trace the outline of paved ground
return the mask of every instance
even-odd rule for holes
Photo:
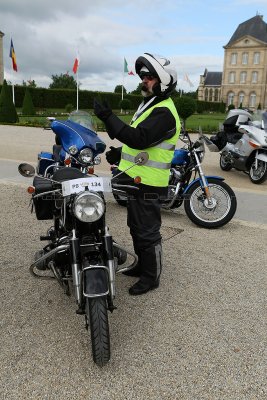
[[[4,182],[2,177],[0,203],[1,212],[0,227],[3,234],[0,242],[1,262],[0,301],[0,320],[1,334],[0,371],[1,377],[0,398],[6,400],[33,399],[144,400],[250,400],[267,398],[267,361],[266,342],[267,338],[266,275],[267,257],[266,252],[267,224],[235,219],[222,229],[210,231],[199,228],[191,223],[181,209],[175,214],[164,211],[162,232],[164,240],[164,271],[159,289],[137,298],[128,295],[128,288],[136,280],[123,276],[117,276],[117,309],[110,317],[112,358],[109,364],[101,370],[93,364],[90,354],[90,342],[81,316],[75,314],[75,304],[72,298],[67,298],[56,283],[36,280],[29,275],[28,268],[34,253],[40,246],[38,236],[44,233],[50,222],[35,220],[28,207],[29,198],[25,191],[25,185],[11,180]],[[0,150],[0,158],[17,160],[19,148],[22,161],[35,161],[36,147],[47,148],[50,132],[20,128],[17,132],[0,126],[0,137],[5,145]],[[125,210],[109,199],[107,217],[111,231],[119,242],[131,249],[131,241],[126,224]],[[252,195],[265,197],[266,184],[256,187],[241,175],[234,186],[241,192],[245,190]],[[39,145],[41,135],[45,136],[44,143]],[[211,160],[205,169],[211,168]],[[245,184],[238,187],[240,180]]]

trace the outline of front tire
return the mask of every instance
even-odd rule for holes
[[[190,220],[197,225],[209,229],[221,227],[229,222],[233,217],[236,211],[237,204],[236,197],[232,189],[224,182],[214,178],[209,178],[208,180],[211,197],[211,204],[209,204],[206,196],[200,184],[200,181],[196,181],[190,188],[186,194],[184,205],[185,211]]]
[[[92,349],[93,359],[96,364],[101,367],[108,363],[110,359],[110,336],[109,331],[108,316],[106,296],[102,296],[104,297],[86,298],[86,310],[87,324],[90,325],[90,332]]]
[[[223,154],[221,154],[220,159],[220,168],[224,171],[228,171],[232,169],[232,164],[228,162],[227,163],[226,156]]]
[[[249,174],[251,182],[255,184],[260,184],[264,182],[267,178],[267,163],[261,160],[257,160],[257,169],[256,166],[256,160],[254,160],[249,171]]]

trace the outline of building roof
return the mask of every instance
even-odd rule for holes
[[[240,24],[232,36],[230,40],[225,47],[229,46],[234,42],[242,38],[243,37],[248,35],[254,38],[266,43],[267,45],[267,25],[263,20],[263,16],[257,15],[256,16]]]
[[[222,82],[222,72],[209,72],[205,70],[205,78],[204,85],[207,86],[221,86]]]

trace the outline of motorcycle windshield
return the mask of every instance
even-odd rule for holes
[[[105,152],[106,145],[98,136],[94,131],[71,120],[63,121],[56,120],[52,122],[51,127],[54,133],[60,137],[63,148],[68,153],[70,146],[76,146],[79,152],[85,147],[89,147],[94,152],[94,157],[101,153]]]
[[[257,110],[253,115],[253,117],[251,125],[252,125],[260,129],[264,129],[264,130],[267,134],[267,111],[265,111]]]

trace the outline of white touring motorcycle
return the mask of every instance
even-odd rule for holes
[[[234,109],[229,112],[225,121],[223,131],[217,133],[216,136],[212,136],[206,143],[210,151],[220,151],[220,166],[222,170],[227,171],[234,169],[247,173],[253,183],[258,184],[263,183],[267,177],[267,112],[259,111],[253,114],[241,109]]]

